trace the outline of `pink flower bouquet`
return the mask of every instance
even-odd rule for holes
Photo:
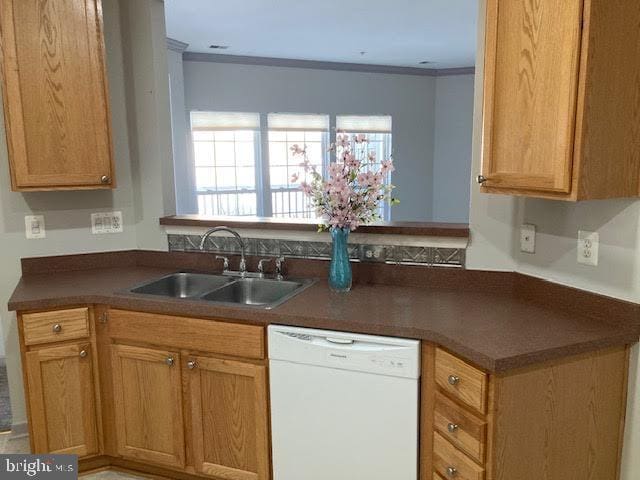
[[[379,209],[382,202],[389,201],[392,205],[399,201],[391,196],[394,186],[384,182],[394,168],[392,158],[377,162],[375,152],[366,149],[367,139],[364,134],[354,135],[351,139],[348,134],[338,132],[335,144],[331,144],[330,151],[335,153],[335,157],[329,165],[326,179],[310,164],[305,147],[294,145],[290,149],[293,155],[303,158],[300,167],[305,171],[304,180],[300,182],[300,188],[309,199],[321,222],[318,229],[346,229],[352,231],[359,226],[380,220]],[[300,179],[301,174],[293,174],[291,181],[296,184]],[[353,141],[358,148],[352,148]]]

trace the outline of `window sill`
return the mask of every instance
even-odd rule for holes
[[[246,229],[281,230],[290,231],[313,232],[317,231],[317,223],[309,220],[300,220],[292,221],[287,219],[256,217],[212,217],[197,215],[174,215],[160,218],[159,225],[204,228],[210,228],[220,226],[226,226],[231,228]],[[465,239],[469,238],[469,224],[418,222],[388,222],[359,227],[355,233],[375,234],[443,237]]]

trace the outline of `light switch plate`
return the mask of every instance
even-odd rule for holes
[[[27,239],[41,239],[46,238],[45,221],[43,215],[32,215],[28,216],[25,216],[25,231]]]
[[[520,243],[520,250],[525,253],[535,253],[536,231],[536,226],[531,224],[521,224]]]
[[[91,214],[92,234],[100,234],[119,233],[123,232],[123,227],[122,212],[118,211],[114,212],[104,212]]]
[[[578,231],[577,259],[578,263],[591,266],[598,266],[599,242],[599,236],[598,232]]]

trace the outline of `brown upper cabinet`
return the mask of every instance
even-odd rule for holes
[[[592,199],[635,197],[640,194],[640,28],[640,3],[636,0],[487,0],[484,78],[483,157],[482,176],[478,178],[484,192],[521,195],[574,201]]]
[[[101,0],[0,0],[0,28],[3,99],[12,187],[16,191],[64,190],[114,188],[114,178],[108,93],[105,66]]]

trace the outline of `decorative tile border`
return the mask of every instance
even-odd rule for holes
[[[395,264],[448,267],[465,267],[466,250],[462,248],[449,248],[424,246],[376,245],[360,243],[349,243],[349,253],[352,261],[371,262],[381,262]],[[283,256],[287,257],[317,259],[331,259],[331,242],[282,239],[245,238],[247,255],[271,257]],[[201,237],[197,235],[181,234],[167,234],[169,251],[198,251]],[[206,251],[222,254],[236,254],[240,252],[238,242],[233,237],[210,236],[205,246]]]

